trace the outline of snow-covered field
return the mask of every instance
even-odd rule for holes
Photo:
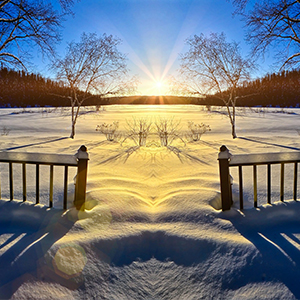
[[[200,106],[116,106],[106,107],[98,112],[85,108],[78,122],[76,135],[74,140],[68,138],[70,131],[70,117],[67,109],[31,109],[0,109],[1,151],[33,152],[75,154],[80,145],[86,145],[90,156],[88,175],[86,211],[78,211],[71,207],[73,188],[72,178],[75,174],[70,174],[69,203],[70,209],[64,212],[60,209],[62,198],[62,171],[56,168],[55,209],[33,204],[35,183],[34,171],[28,170],[28,202],[8,201],[7,165],[0,163],[2,196],[0,203],[0,299],[157,299],[184,299],[300,299],[300,203],[292,201],[292,168],[286,167],[285,202],[279,203],[279,169],[274,168],[272,205],[266,205],[265,167],[258,167],[259,189],[259,209],[253,209],[252,170],[245,168],[245,203],[248,208],[240,212],[236,202],[230,211],[224,212],[217,210],[220,200],[217,156],[221,145],[226,145],[233,154],[299,151],[300,110],[294,109],[239,109],[237,120],[238,139],[232,140],[229,121],[223,110],[213,107],[211,112]],[[138,119],[153,123],[145,146],[138,148],[130,137],[121,144],[122,136],[116,136],[114,141],[109,141],[95,129],[98,124],[119,122],[119,134],[124,136]],[[169,148],[160,146],[154,124],[162,120],[172,120],[181,124],[176,128],[185,142],[176,138]],[[210,125],[211,131],[203,135],[200,141],[188,142],[183,133],[187,131],[189,121]],[[47,205],[48,169],[42,170],[41,202]],[[15,198],[22,199],[21,189],[18,185],[21,171],[15,165]],[[236,173],[233,169],[235,200],[238,192]]]

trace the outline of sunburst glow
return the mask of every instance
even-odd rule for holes
[[[167,91],[167,85],[161,80],[156,80],[155,82],[154,80],[151,90],[149,92],[150,95],[157,95],[155,96],[165,95]]]

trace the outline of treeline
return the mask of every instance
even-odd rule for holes
[[[299,107],[300,103],[300,70],[294,70],[290,71],[283,71],[279,73],[273,73],[252,81],[244,82],[242,86],[237,89],[237,106],[261,106],[268,107],[266,106],[291,107]],[[214,96],[210,96],[205,99],[205,104],[216,105],[222,105],[222,101]]]
[[[0,107],[20,107],[51,106],[55,107],[66,106],[70,106],[70,101],[67,97],[71,94],[71,90],[62,83],[48,79],[46,79],[40,75],[31,73],[27,73],[24,71],[16,71],[5,68],[0,68]],[[96,105],[119,104],[184,104],[199,104],[199,99],[194,97],[159,96],[135,96],[113,97],[103,97],[88,94],[89,99],[85,100],[84,105]]]
[[[291,71],[283,71],[279,73],[268,74],[262,78],[243,84],[245,85],[238,90],[239,95],[244,96],[249,95],[248,106],[256,106],[260,105],[264,106],[268,106],[293,107],[298,107],[300,102],[300,70],[293,70]],[[241,102],[244,99],[240,99]]]
[[[40,75],[21,71],[16,71],[5,68],[0,68],[0,107],[20,107],[51,106],[55,107],[66,106],[71,106],[68,97],[72,91],[62,83],[45,78]],[[237,101],[237,106],[259,106],[300,107],[300,70],[294,70],[292,71],[283,71],[279,73],[268,74],[261,78],[248,82],[244,82],[242,86],[237,89],[237,94],[239,97]],[[100,96],[88,94],[90,98],[85,101],[84,105],[126,104],[191,104],[214,105],[224,105],[222,101],[215,95],[204,98],[167,96],[137,96],[119,97],[101,98]]]
[[[51,106],[55,107],[66,106],[70,106],[70,100],[67,98],[72,91],[62,83],[45,78],[38,74],[28,73],[24,71],[16,71],[5,68],[0,68],[0,107],[20,107]],[[92,97],[86,101],[86,105],[99,105],[107,103],[107,99],[102,99],[98,96],[88,95]]]
[[[110,97],[109,99],[109,103],[112,104],[130,104],[137,105],[139,104],[146,105],[177,104],[201,104],[200,101],[201,98],[196,97],[172,96],[165,95],[159,96],[149,96],[144,95],[140,96],[136,96],[114,97]]]

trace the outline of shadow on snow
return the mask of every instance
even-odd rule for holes
[[[64,211],[55,209],[50,210],[46,207],[14,201],[15,202],[0,201],[0,237],[10,236],[0,246],[0,252],[3,251],[0,257],[0,263],[2,271],[0,274],[0,299],[9,299],[24,281],[24,278],[37,278],[36,272],[39,267],[39,260],[41,260],[54,243],[64,236],[70,230],[74,223],[68,219],[67,214],[63,215]]]
[[[247,273],[239,284],[245,284],[251,282],[259,282],[263,281],[268,282],[281,282],[285,284],[294,295],[296,299],[300,299],[299,279],[300,277],[300,222],[299,218],[300,212],[300,202],[287,202],[274,205],[269,205],[255,209],[243,210],[242,214],[235,211],[233,218],[226,213],[222,213],[222,217],[228,219],[239,232],[244,237],[252,243],[258,251],[259,255],[255,257],[247,267]],[[239,280],[233,282],[231,289],[237,284]]]

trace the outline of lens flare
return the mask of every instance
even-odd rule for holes
[[[72,243],[61,246],[56,253],[52,262],[55,272],[62,277],[68,279],[79,276],[83,270],[86,264],[87,260],[86,254],[84,249],[80,246]]]

